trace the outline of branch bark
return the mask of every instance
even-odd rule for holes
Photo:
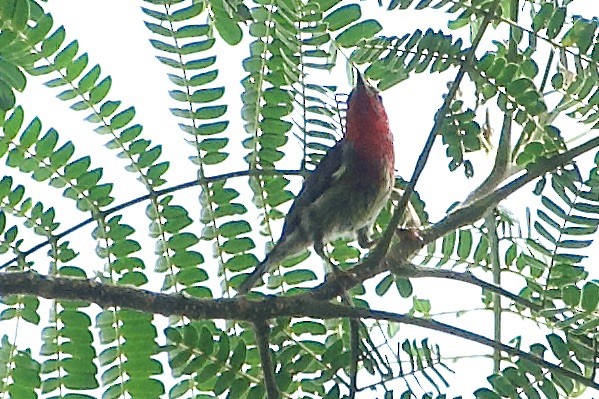
[[[188,317],[192,319],[214,319],[243,320],[260,323],[268,319],[280,317],[307,317],[319,319],[332,319],[341,318],[383,320],[418,326],[468,340],[506,353],[534,363],[554,373],[559,374],[595,389],[599,389],[599,383],[554,364],[532,354],[465,330],[443,323],[402,314],[366,309],[360,309],[310,298],[310,296],[302,295],[285,297],[267,296],[258,302],[251,301],[243,297],[228,299],[202,300],[179,295],[161,294],[132,287],[121,287],[107,285],[90,280],[43,276],[32,272],[17,272],[13,273],[0,273],[0,296],[15,294],[24,294],[56,299],[81,300],[94,303],[104,308],[115,306],[168,316],[176,315]]]

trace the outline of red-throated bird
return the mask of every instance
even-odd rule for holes
[[[238,292],[243,295],[252,288],[265,272],[278,265],[287,258],[298,253],[312,245],[319,256],[325,259],[324,246],[333,240],[342,237],[352,238],[357,236],[359,244],[364,247],[370,244],[370,234],[373,223],[381,210],[387,202],[394,185],[394,160],[393,137],[389,127],[388,118],[378,91],[365,82],[358,72],[357,82],[348,99],[348,107],[346,115],[346,131],[344,137],[330,149],[312,173],[307,177],[301,190],[286,216],[281,237],[262,263],[256,269],[239,287]]]

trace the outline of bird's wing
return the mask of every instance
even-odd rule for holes
[[[307,177],[295,203],[302,206],[313,203],[325,193],[332,186],[341,178],[346,171],[347,164],[346,159],[350,150],[347,141],[341,140],[333,147],[325,155],[312,173]]]
[[[350,157],[351,145],[345,141],[341,140],[327,152],[315,169],[305,180],[302,188],[295,200],[285,220],[285,225],[283,231],[288,234],[292,232],[302,224],[302,218],[306,217],[303,211],[304,208],[309,206],[314,203],[326,193],[331,194],[330,188],[334,186],[339,179],[342,179],[348,165],[347,159]]]

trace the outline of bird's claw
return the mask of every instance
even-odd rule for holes
[[[356,273],[349,271],[345,271],[337,269],[325,275],[325,283],[333,283],[341,286],[345,289],[348,289],[349,282],[353,281],[356,277]]]
[[[423,241],[423,238],[420,233],[421,233],[421,229],[417,227],[401,227],[396,230],[396,233],[398,237],[401,241]]]

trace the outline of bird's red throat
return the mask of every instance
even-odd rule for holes
[[[392,173],[394,166],[394,158],[393,137],[389,127],[387,115],[381,103],[374,100],[360,104],[359,112],[351,112],[355,110],[349,110],[346,122],[346,131],[345,138],[352,143],[356,155],[364,165],[373,178],[379,176],[384,170]]]

